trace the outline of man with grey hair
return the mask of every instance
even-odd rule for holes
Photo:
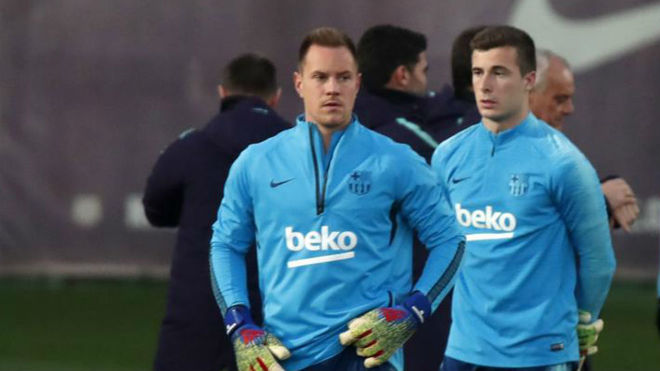
[[[573,97],[575,90],[574,77],[567,60],[547,49],[537,49],[536,55],[537,65],[535,85],[530,95],[530,108],[536,116],[558,130],[563,130],[565,116],[571,115],[574,111]],[[624,179],[617,176],[607,176],[601,183],[602,190],[606,198],[611,224],[616,227],[620,226],[629,233],[631,226],[639,215],[639,209],[636,198],[632,189]]]
[[[537,80],[530,96],[530,105],[535,115],[545,121],[553,127],[559,130],[563,129],[564,121],[565,117],[574,113],[573,97],[575,90],[574,77],[567,61],[563,58],[555,54],[548,50],[537,50]]]

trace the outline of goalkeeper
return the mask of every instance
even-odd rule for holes
[[[472,79],[477,105],[483,120],[441,143],[433,155],[432,164],[441,185],[448,193],[467,241],[466,257],[453,293],[452,326],[441,371],[490,370],[551,371],[570,370],[581,357],[596,352],[595,342],[603,326],[598,316],[608,292],[615,266],[605,204],[594,169],[585,157],[565,136],[534,116],[529,109],[529,92],[534,85],[536,74],[535,49],[533,41],[524,31],[508,26],[495,26],[482,29],[472,40]]]
[[[462,259],[464,240],[458,233],[448,199],[440,192],[430,166],[410,149],[364,127],[352,113],[360,83],[353,42],[343,33],[333,28],[319,28],[307,34],[300,48],[298,69],[294,76],[295,88],[303,100],[304,114],[298,117],[296,127],[246,149],[232,166],[211,241],[211,266],[216,298],[233,342],[239,370],[309,370],[402,370],[401,346],[428,317],[451,287]],[[263,327],[253,322],[249,316],[244,258],[248,248],[256,241],[264,319]],[[411,281],[412,239],[414,229],[430,251],[424,272],[414,287]]]

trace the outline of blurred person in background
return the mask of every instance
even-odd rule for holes
[[[391,25],[377,25],[365,31],[358,42],[357,49],[358,68],[362,76],[362,88],[356,100],[355,113],[364,125],[401,143],[407,144],[430,163],[431,156],[438,143],[470,124],[478,122],[479,116],[474,101],[474,95],[463,93],[472,85],[468,79],[467,85],[455,78],[456,91],[464,95],[455,94],[451,86],[446,86],[439,95],[428,93],[427,74],[429,67],[427,57],[427,41],[425,35],[405,28]],[[449,330],[451,298],[449,294],[434,314],[405,345],[405,369],[410,370],[437,369],[442,360]],[[471,79],[469,63],[470,53],[469,42],[473,34],[467,38],[457,39],[452,50],[452,70],[462,70],[465,62],[469,80]],[[421,275],[428,253],[424,245],[415,239],[413,253],[413,280]]]
[[[145,214],[152,225],[159,227],[178,227],[177,242],[173,253],[166,312],[162,323],[154,366],[155,371],[214,371],[235,369],[234,352],[227,336],[212,292],[208,258],[212,224],[222,197],[224,185],[231,165],[241,151],[251,144],[264,140],[291,126],[273,111],[281,95],[276,80],[276,70],[272,62],[261,56],[246,53],[234,59],[223,69],[222,84],[217,87],[220,98],[220,111],[200,130],[188,130],[161,153],[147,181],[143,199]],[[256,270],[256,259],[253,253],[247,259],[248,269],[251,273],[248,290],[254,303],[252,315],[258,319],[262,318]]]
[[[298,370],[315,371],[402,370],[400,347],[428,318],[451,287],[462,258],[464,241],[458,233],[449,202],[439,190],[429,165],[408,147],[362,126],[352,111],[360,84],[355,48],[350,38],[340,30],[323,27],[308,33],[300,45],[294,81],[296,91],[303,100],[304,114],[298,116],[296,127],[245,150],[232,166],[211,241],[212,274],[217,286],[216,297],[235,348],[240,370]],[[246,273],[243,268],[243,255],[256,240],[264,318],[263,327],[249,317],[250,301],[245,292]],[[430,251],[423,274],[413,283],[411,264],[413,227]]]
[[[574,77],[567,60],[549,50],[537,49],[537,75],[535,85],[530,95],[530,108],[536,116],[558,130],[563,130],[565,118],[574,112],[573,96],[575,91]],[[612,227],[620,227],[629,233],[632,225],[639,215],[639,209],[637,200],[631,186],[622,178],[610,175],[601,180],[601,187],[607,201],[608,212]]]
[[[427,74],[429,67],[427,56],[427,41],[425,35],[405,28],[389,25],[377,25],[365,31],[358,42],[357,51],[359,69],[363,76],[362,88],[356,101],[355,111],[364,125],[399,142],[409,144],[415,151],[429,162],[436,145],[469,124],[478,122],[479,116],[472,99],[465,100],[455,95],[451,87],[446,86],[439,95],[428,91]],[[456,51],[452,51],[452,64],[457,58],[459,46],[455,46]],[[466,44],[459,47],[469,49],[469,39]]]

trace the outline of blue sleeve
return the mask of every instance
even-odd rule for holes
[[[576,291],[578,307],[591,313],[593,320],[597,319],[607,296],[615,268],[615,261],[604,199],[596,172],[584,156],[580,153],[570,156],[564,156],[555,168],[555,173],[551,175],[551,189],[555,203],[567,228],[569,237],[578,259],[578,286]]]
[[[219,208],[217,220],[212,227],[211,247],[210,254],[211,278],[215,297],[223,316],[228,308],[235,305],[241,304],[249,307],[245,261],[245,255],[255,239],[255,229],[253,215],[252,199],[250,195],[247,168],[246,152],[244,151],[234,163],[231,168],[225,185],[224,196]]]
[[[447,197],[438,186],[436,179],[430,168],[420,156],[410,156],[410,163],[403,166],[404,172],[399,178],[401,194],[401,209],[405,218],[416,231],[421,242],[425,244],[429,252],[422,274],[416,283],[414,290],[424,293],[432,304],[434,311],[453,285],[464,254],[464,238],[458,231],[453,213]]]

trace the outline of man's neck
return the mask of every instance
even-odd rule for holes
[[[493,120],[485,117],[484,116],[482,120],[486,129],[496,134],[512,128],[522,123],[529,113],[530,112],[528,107],[527,107],[518,113],[510,117],[499,120]]]
[[[332,142],[332,135],[336,132],[343,130],[349,125],[351,121],[348,122],[340,126],[333,127],[329,127],[321,125],[314,123],[321,135],[323,143],[324,148],[324,152],[328,151]]]

